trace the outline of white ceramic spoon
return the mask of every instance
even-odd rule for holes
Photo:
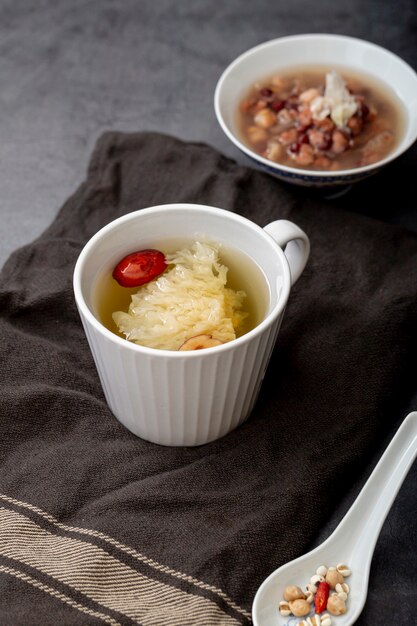
[[[332,625],[337,626],[349,626],[354,623],[360,614],[366,601],[370,567],[375,545],[385,519],[402,484],[417,454],[417,411],[408,415],[398,430],[353,504],[338,526],[325,542],[306,554],[284,565],[272,573],[262,584],[258,590],[253,603],[252,614],[254,626],[282,626],[286,624],[296,624],[305,618],[283,617],[279,614],[278,605],[283,598],[283,591],[287,585],[296,585],[304,588],[320,565],[335,566],[340,563],[346,563],[352,571],[351,577],[346,578],[350,591],[347,601],[347,612],[343,615],[332,618]]]

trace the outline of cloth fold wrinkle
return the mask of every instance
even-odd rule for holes
[[[51,612],[59,612],[64,623],[101,623],[164,624],[169,606],[176,605],[171,624],[249,624],[251,603],[258,585],[274,568],[305,551],[328,515],[365,470],[370,454],[392,428],[392,417],[405,407],[413,391],[411,363],[417,346],[417,237],[407,231],[340,210],[255,170],[242,167],[205,145],[186,143],[158,133],[108,133],[99,138],[85,181],[63,207],[50,227],[32,244],[12,254],[0,276],[0,388],[5,398],[0,441],[0,486],[3,521],[0,525],[0,587],[5,604],[14,590],[10,577],[16,580],[21,598],[19,605],[11,601],[17,623],[23,614],[35,615],[38,622],[50,623]],[[73,267],[81,247],[98,229],[122,214],[149,206],[179,201],[207,204],[237,212],[263,226],[277,218],[291,219],[310,235],[312,250],[310,262],[291,294],[284,321],[256,407],[245,424],[221,440],[196,448],[165,448],[140,440],[119,424],[104,402],[101,388],[70,290]],[[90,593],[103,578],[96,543],[105,537],[111,538],[111,559],[106,560],[106,573],[129,567],[112,589],[100,587],[100,595]],[[51,526],[37,565],[23,547],[44,533],[37,528],[37,508],[58,522]],[[122,545],[159,565],[150,576],[134,558],[124,565],[116,545]],[[48,560],[47,550],[59,542],[65,575],[57,580]],[[72,558],[74,544],[62,536],[68,532],[87,543],[85,560]],[[140,613],[126,613],[118,599],[125,593],[137,599]],[[21,395],[30,384],[31,402],[21,402]],[[10,519],[24,521],[10,534]],[[54,402],[44,388],[54,387]],[[76,588],[74,580],[85,580],[81,589]]]

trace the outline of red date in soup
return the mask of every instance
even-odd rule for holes
[[[335,171],[360,167],[380,161],[392,151],[401,137],[405,116],[402,105],[396,96],[387,87],[364,75],[349,74],[344,71],[312,68],[294,70],[290,73],[282,73],[261,81],[252,87],[240,104],[238,114],[238,125],[244,141],[255,152],[270,160],[287,166],[313,170]]]

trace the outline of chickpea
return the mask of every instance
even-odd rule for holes
[[[329,584],[330,588],[335,589],[336,585],[339,584],[343,583],[344,579],[341,573],[336,570],[336,568],[329,568],[329,569],[326,575],[326,582]]]
[[[316,129],[313,129],[308,132],[309,141],[312,146],[319,149],[323,149],[328,147],[328,140],[324,132]]]
[[[303,126],[307,126],[311,123],[312,119],[312,115],[311,111],[309,107],[304,107],[306,108],[302,108],[299,112],[298,119],[299,123]]]
[[[284,594],[284,598],[287,602],[291,602],[300,599],[305,599],[305,595],[301,588],[297,586],[293,585],[292,585],[285,587]]]
[[[309,103],[318,96],[320,95],[317,89],[315,88],[309,88],[301,93],[299,97],[300,101],[304,103]]]
[[[260,143],[267,140],[268,135],[266,131],[266,130],[263,129],[256,126],[252,126],[248,128],[248,137],[251,142],[256,143]]]
[[[344,600],[340,598],[337,594],[336,594],[329,597],[327,604],[327,610],[333,615],[341,615],[346,613],[346,605]]]
[[[290,144],[295,142],[297,139],[298,134],[296,128],[292,128],[290,129],[282,132],[279,136],[279,141],[284,145],[290,145]]]
[[[315,125],[325,132],[331,132],[334,130],[335,126],[333,122],[327,117],[322,120],[317,120],[315,121]]]
[[[278,162],[282,156],[283,154],[283,146],[276,141],[272,140],[268,142],[266,153],[267,158],[273,161]]]
[[[352,116],[348,121],[347,124],[348,128],[352,131],[353,136],[358,136],[361,132],[363,127],[363,123],[361,119],[356,116]]]
[[[254,118],[255,124],[260,127],[265,129],[270,127],[276,124],[277,120],[276,115],[271,109],[265,108],[257,113]]]
[[[331,149],[335,154],[339,154],[345,151],[348,146],[348,140],[346,136],[339,130],[335,130],[332,135],[332,144]]]
[[[283,109],[278,113],[277,120],[278,124],[281,125],[287,125],[291,124],[293,120],[291,116],[289,111],[287,109]]]
[[[267,103],[265,100],[261,99],[259,99],[259,100],[255,102],[254,107],[253,107],[255,112],[258,112],[266,108],[267,107]]]
[[[309,603],[304,599],[297,599],[289,603],[290,609],[294,616],[299,617],[304,616],[309,614],[311,608]]]
[[[295,161],[300,165],[307,166],[312,164],[314,160],[314,151],[311,145],[306,144],[302,144],[298,153],[295,157]]]

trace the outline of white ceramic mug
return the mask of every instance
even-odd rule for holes
[[[285,220],[275,221],[262,228],[245,218],[223,209],[191,204],[169,204],[143,209],[126,215],[110,223],[93,236],[81,252],[74,271],[74,289],[76,302],[109,407],[120,422],[138,436],[158,444],[177,446],[196,446],[220,438],[242,423],[252,411],[278,333],[291,288],[302,272],[309,256],[309,241],[305,233],[294,224]],[[98,276],[111,271],[121,258],[133,251],[154,247],[156,241],[179,239],[198,240],[201,236],[228,248],[243,252],[260,268],[265,278],[269,301],[262,321],[246,334],[230,342],[203,350],[187,351],[158,350],[137,345],[114,334],[98,321],[94,294]]]

